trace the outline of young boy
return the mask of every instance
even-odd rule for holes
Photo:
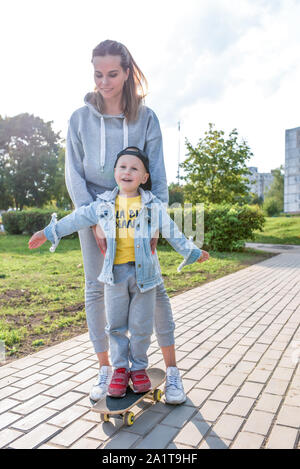
[[[83,206],[57,222],[54,214],[50,223],[45,229],[34,234],[29,242],[29,249],[37,248],[48,239],[54,244],[50,249],[53,253],[59,242],[60,238],[85,227],[97,224],[104,242],[104,265],[98,280],[104,283],[105,308],[107,319],[106,332],[109,338],[112,365],[114,370],[107,394],[114,397],[124,397],[130,378],[135,392],[145,392],[152,388],[146,369],[148,365],[147,353],[153,328],[156,286],[163,282],[157,254],[151,252],[150,243],[158,229],[176,251],[183,255],[185,259],[178,268],[178,272],[185,265],[195,262],[203,262],[209,258],[209,254],[199,249],[179,231],[176,225],[168,215],[162,203],[151,192],[151,180],[149,170],[149,161],[146,154],[136,147],[128,147],[119,153],[116,160],[114,174],[118,186],[112,191],[108,191],[98,196],[96,201],[87,206]]]

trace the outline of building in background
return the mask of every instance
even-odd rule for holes
[[[259,173],[257,167],[248,167],[248,168],[251,172],[251,174],[247,176],[250,182],[251,192],[255,193],[258,197],[262,197],[263,200],[266,192],[267,192],[271,185],[273,181],[273,175],[270,173]]]
[[[285,132],[285,170],[284,193],[284,212],[289,213],[300,213],[300,127],[292,129],[287,129]]]

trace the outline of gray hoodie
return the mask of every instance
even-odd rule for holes
[[[127,123],[124,114],[113,116],[100,113],[89,101],[92,94],[88,93],[85,98],[85,105],[74,112],[70,118],[66,146],[66,154],[65,173],[67,189],[76,208],[87,205],[96,200],[97,195],[109,190],[113,190],[116,185],[114,177],[114,165],[118,152],[129,145],[136,146],[145,151],[149,158],[149,165],[152,183],[152,192],[164,203],[168,203],[168,191],[163,154],[162,136],[158,119],[154,112],[144,105],[140,106],[139,114],[136,121]]]

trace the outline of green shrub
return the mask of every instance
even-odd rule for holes
[[[29,210],[4,212],[2,215],[3,223],[5,231],[9,234],[28,234],[32,235],[33,233],[42,229],[50,223],[53,210],[45,209],[31,209]],[[59,210],[56,211],[58,220],[61,218],[72,212]],[[76,237],[78,233],[74,233],[68,237]]]
[[[279,201],[275,198],[269,197],[271,198],[266,198],[263,204],[263,209],[267,216],[271,216],[278,215],[281,211],[281,207]]]

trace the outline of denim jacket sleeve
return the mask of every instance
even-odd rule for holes
[[[192,236],[188,240],[185,236],[178,228],[178,227],[171,218],[168,214],[166,209],[162,203],[158,203],[159,211],[159,230],[162,235],[176,251],[184,257],[184,259],[177,269],[179,273],[185,265],[191,264],[195,262],[200,258],[202,254],[202,250],[197,247],[192,241]]]
[[[52,244],[49,252],[54,252],[61,238],[70,234],[74,232],[90,226],[96,225],[98,222],[97,208],[100,203],[96,201],[87,206],[82,206],[74,211],[70,214],[57,221],[57,217],[55,213],[52,216],[50,224],[44,229],[44,233],[46,237]]]

